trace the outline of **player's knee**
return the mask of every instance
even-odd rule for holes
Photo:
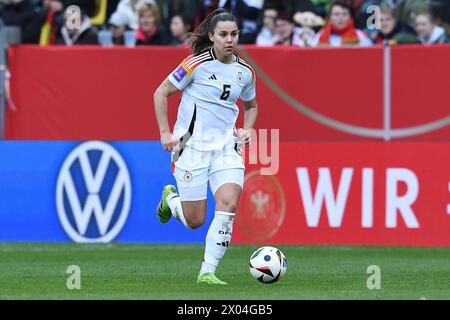
[[[222,199],[216,207],[216,210],[221,211],[233,213],[235,213],[237,209],[237,201]]]
[[[186,222],[189,228],[194,229],[198,228],[203,225],[205,221],[206,220],[201,217],[197,217],[196,216],[192,217],[186,218]]]
[[[237,203],[235,202],[231,202],[226,205],[225,212],[235,213],[237,209]]]

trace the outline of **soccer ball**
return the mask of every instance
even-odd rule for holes
[[[287,262],[286,258],[282,252],[278,249],[274,247],[269,246],[265,246],[258,249],[252,254],[250,258],[249,265],[250,272],[253,277],[259,281],[263,283],[275,283],[283,278],[287,270]]]

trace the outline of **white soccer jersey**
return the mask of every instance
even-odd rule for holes
[[[255,86],[256,81],[253,69],[234,53],[234,62],[225,64],[216,59],[212,46],[195,55],[187,56],[168,78],[179,90],[184,90],[178,112],[177,120],[174,127],[174,134],[181,139],[182,146],[186,144],[191,147],[201,151],[222,149],[225,144],[235,142],[233,134],[239,111],[236,101],[239,97],[244,101],[250,101],[256,97]]]

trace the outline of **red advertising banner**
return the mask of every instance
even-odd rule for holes
[[[232,242],[239,243],[284,244],[313,244],[428,246],[450,246],[450,143],[412,143],[406,142],[384,143],[380,142],[320,143],[280,142],[278,152],[276,146],[268,147],[270,157],[264,160],[265,165],[247,165],[245,185],[237,215]],[[261,175],[261,168],[275,175]],[[259,155],[258,161],[266,157]]]
[[[282,141],[315,140],[350,141],[381,140],[448,141],[450,137],[450,109],[447,89],[450,70],[450,46],[411,46],[359,48],[314,48],[245,46],[239,49],[239,54],[254,67],[257,77],[257,97],[260,110],[257,128],[279,128]],[[60,47],[17,46],[10,48],[11,88],[17,111],[8,110],[6,117],[6,139],[26,140],[159,140],[153,108],[153,93],[161,82],[189,53],[187,49],[169,47],[103,48],[98,46]],[[169,116],[171,125],[175,121],[179,99],[177,95],[169,99]],[[238,122],[242,123],[242,111]]]

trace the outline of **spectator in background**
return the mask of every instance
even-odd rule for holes
[[[96,7],[96,0],[10,0],[13,2],[30,3],[33,10],[26,24],[22,29],[22,41],[25,43],[39,43],[42,26],[46,23],[48,23],[50,27],[50,43],[54,42],[54,38],[57,31],[63,24],[65,10],[71,5],[76,5],[89,16],[93,15]],[[0,0],[3,1],[11,1],[9,0]]]
[[[40,29],[44,15],[42,12],[40,15],[40,0],[0,0],[0,18],[2,18],[5,25],[19,27],[21,35],[21,42],[26,43],[38,43]]]
[[[33,6],[30,0],[0,0],[0,16],[6,26],[17,26],[22,27],[26,22],[33,14],[34,10]]]
[[[318,28],[317,32],[323,25],[323,19],[319,15],[315,14],[316,8],[313,3],[309,0],[267,0],[266,2],[268,7],[270,6],[277,9],[280,12],[289,12],[293,13],[293,18],[296,25],[303,27],[309,27],[311,28],[313,24],[317,24]]]
[[[88,15],[82,11],[81,24],[80,28],[74,28],[68,29],[65,23],[60,27],[56,33],[55,39],[53,44],[58,44],[70,46],[75,45],[94,45],[98,44],[97,39],[97,34],[93,29]],[[63,23],[68,18],[65,14]]]
[[[125,31],[129,30],[133,30],[132,29],[128,27],[127,21],[124,17],[120,15],[116,15],[114,18],[110,18],[108,24],[108,28],[111,32],[112,34],[113,44],[116,45],[124,45],[124,35]]]
[[[446,43],[450,43],[450,1],[446,0],[429,0],[429,3],[430,9],[433,14],[440,22],[446,31]]]
[[[49,0],[52,2],[59,3],[60,6],[62,6],[62,10],[66,10],[69,6],[74,5],[78,6],[85,14],[89,17],[93,16],[97,7],[96,0]]]
[[[156,5],[155,0],[121,0],[118,5],[116,10],[112,14],[108,22],[115,25],[119,24],[124,25],[133,30],[137,30],[139,25],[138,20],[138,8],[144,4],[149,4]]]
[[[305,46],[309,46],[309,40],[311,37],[311,35],[305,34],[301,28],[295,27],[293,19],[291,14],[286,12],[279,13],[275,21],[275,28],[276,32],[274,38],[274,45],[288,45]]]
[[[285,11],[290,12],[294,14],[297,12],[314,12],[314,11],[316,7],[311,0],[271,0],[273,1],[266,0],[266,2],[269,6],[269,4],[274,5],[279,5],[278,9],[281,11]]]
[[[305,12],[299,12],[295,13],[294,18],[295,23],[304,29],[305,29],[309,28],[314,34],[320,30],[325,24],[325,23],[324,19],[320,16],[319,16],[312,12],[307,11]]]
[[[325,27],[317,33],[311,43],[312,46],[331,46],[335,47],[348,45],[359,46],[369,46],[373,44],[363,31],[356,29],[354,22],[353,11],[352,7],[348,5],[345,1],[337,1],[332,4],[329,16],[329,20]]]
[[[198,11],[201,4],[201,0],[159,0],[160,8],[164,13],[162,16],[162,20],[168,25],[165,26],[169,28],[173,17],[177,15],[181,15],[185,21],[188,21],[191,26],[192,31],[195,22],[196,14]],[[161,6],[164,1],[165,5],[168,9],[164,10]],[[164,12],[167,11],[167,13]]]
[[[420,43],[426,45],[444,43],[448,38],[443,27],[438,26],[432,14],[428,11],[424,11],[416,14],[415,21],[415,29]]]
[[[156,4],[143,4],[138,11],[138,20],[139,24],[138,28],[136,32],[137,45],[170,45],[170,37],[165,27],[161,22],[161,17],[159,9]]]
[[[324,20],[321,16],[316,14],[316,8],[314,4],[309,0],[284,0],[280,2],[282,6],[286,10],[284,11],[293,12],[293,19],[296,25],[302,28],[313,29],[314,33],[318,31],[322,28],[324,24]]]
[[[138,11],[139,7],[145,4],[156,4],[155,0],[120,0],[115,11],[111,15],[108,21],[108,25],[109,29],[113,34],[113,43],[119,45],[124,44],[124,35],[125,31],[130,30],[137,30],[138,26]]]
[[[240,32],[239,37],[239,42],[243,44],[255,44],[258,33],[258,23],[260,15],[262,15],[262,11],[264,4],[264,0],[220,0],[219,7],[226,9],[236,16],[237,20],[238,18]]]
[[[96,0],[42,0],[43,6],[57,13],[60,13],[62,18],[61,23],[64,19],[64,10],[68,8],[69,6],[74,5],[78,6],[86,15],[91,16],[94,14],[96,7]]]
[[[418,12],[422,12],[429,9],[428,6],[427,0],[384,0],[384,4],[389,5],[395,9],[395,13],[398,18],[401,22],[406,24],[414,28],[415,24],[415,17]]]
[[[410,28],[397,20],[394,13],[394,10],[386,6],[382,6],[380,12],[381,10],[381,15],[380,19],[381,23],[379,30],[367,31],[367,33],[374,44],[382,44],[386,42],[393,44],[397,43],[408,35],[413,38],[414,30],[412,33]]]
[[[175,46],[180,46],[184,47],[189,45],[189,34],[192,28],[192,23],[185,15],[181,14],[177,14],[171,18],[170,30],[172,38],[170,45]]]
[[[416,12],[427,10],[428,8],[427,0],[366,0],[361,7],[361,11],[360,15],[358,19],[361,26],[366,24],[368,18],[372,13],[367,13],[367,8],[372,5],[382,6],[386,6],[394,10],[394,13],[400,23],[407,25],[413,29],[415,25],[414,19],[415,19]]]
[[[274,45],[274,38],[276,33],[275,24],[276,19],[278,14],[277,10],[274,8],[265,8],[263,15],[263,24],[261,29],[257,36],[256,40],[256,44],[262,46],[269,46]]]
[[[44,7],[48,8],[48,10],[54,12],[53,24],[56,28],[60,28],[65,20],[65,16],[64,12],[69,6],[74,5],[78,6],[81,10],[83,12],[89,17],[93,15],[95,11],[96,7],[96,0],[43,0]]]
[[[330,11],[332,4],[336,1],[334,0],[310,0],[313,4],[315,7],[313,11],[315,14],[320,16],[323,18],[327,17],[327,15]],[[345,0],[346,4],[351,7],[355,15],[359,15],[361,8],[365,0]],[[312,10],[307,10],[310,11]]]

